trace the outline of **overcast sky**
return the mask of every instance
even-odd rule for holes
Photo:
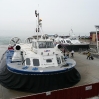
[[[42,20],[42,27],[44,34],[49,33],[47,34],[52,34],[67,35],[72,32],[70,30],[72,29],[74,34],[77,35],[89,35],[90,31],[95,31],[95,25],[99,25],[99,0],[0,0],[0,35],[8,36],[12,35],[17,36],[31,36],[35,34],[35,31],[34,33],[37,24],[37,20],[35,16],[35,10],[39,10],[40,16],[40,17]]]

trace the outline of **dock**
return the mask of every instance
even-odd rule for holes
[[[98,95],[99,93],[97,89],[99,89],[99,60],[98,58],[94,58],[94,60],[90,60],[86,59],[87,56],[77,52],[74,53],[74,58],[72,58],[76,61],[77,65],[74,67],[77,69],[81,76],[81,78],[80,82],[79,82],[74,86],[70,88],[66,89],[64,89],[66,93],[67,90],[71,91],[69,90],[71,89],[75,90],[74,88],[82,88],[84,85],[85,91],[82,93],[79,94],[85,94],[89,93],[89,94],[82,98],[77,98],[78,99],[83,99],[92,97]],[[17,91],[9,89],[6,88],[1,85],[0,86],[0,99],[31,99],[29,98],[24,98],[26,96],[32,97],[34,95],[33,93],[29,93]],[[40,97],[36,98],[31,98],[34,99],[52,99],[54,97],[52,96],[51,95],[51,91],[50,93],[41,93],[40,96],[44,96],[45,97],[44,95],[46,94],[47,96],[47,98],[44,98],[43,97],[41,98]],[[6,48],[7,47],[3,46],[0,49],[0,57],[1,57]],[[69,97],[72,97],[67,99],[76,99],[76,98],[72,98],[73,96],[68,93]],[[77,96],[79,93],[80,92],[76,90],[77,91],[75,92],[74,90],[74,92]],[[93,89],[94,90],[96,91],[96,93],[94,92],[93,95],[91,94]],[[23,98],[19,98],[19,97],[23,97]],[[59,92],[62,90],[57,91]],[[52,98],[48,98],[49,97],[51,97],[52,97]],[[71,92],[73,93],[72,90]],[[54,93],[53,91],[52,94]],[[74,97],[76,97],[75,95]],[[57,99],[59,99],[58,97]],[[64,97],[63,99],[65,99]]]

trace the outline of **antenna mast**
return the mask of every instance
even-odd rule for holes
[[[35,16],[36,16],[38,20],[37,24],[38,23],[36,30],[37,34],[37,41],[38,39],[38,34],[40,31],[40,27],[42,24],[41,23],[42,19],[39,19],[39,12],[38,14],[36,9],[35,11]]]

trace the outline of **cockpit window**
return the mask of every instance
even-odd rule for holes
[[[38,42],[39,48],[54,48],[53,42],[50,42],[40,41]]]
[[[46,42],[38,42],[39,48],[46,48]]]
[[[54,48],[54,46],[52,42],[46,42],[46,48]]]

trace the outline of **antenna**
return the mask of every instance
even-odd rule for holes
[[[38,39],[38,33],[40,32],[40,28],[42,24],[41,23],[42,19],[39,18],[39,11],[38,13],[36,9],[35,11],[35,15],[37,18],[38,19],[36,31],[37,33],[37,41]]]

